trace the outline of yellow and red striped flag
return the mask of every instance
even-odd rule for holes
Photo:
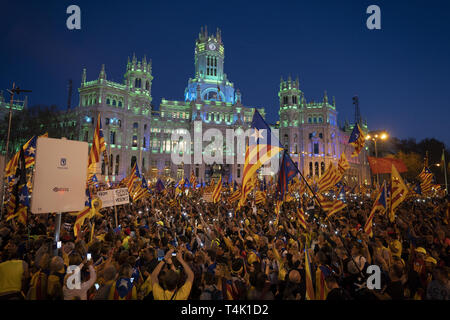
[[[136,180],[137,182],[141,177],[138,166],[137,167],[137,162],[135,162],[130,175],[127,179],[126,181],[128,190],[130,194],[131,194],[133,190],[133,186]]]
[[[305,256],[305,267],[306,287],[306,300],[313,300],[315,299],[314,288],[312,278],[312,274],[311,259],[308,252],[306,244],[305,245],[305,250],[304,248]]]
[[[364,227],[364,232],[370,236],[370,237],[374,236],[372,231],[373,227],[373,222],[374,214],[378,211],[380,210],[383,215],[386,212],[387,208],[387,193],[386,182],[384,182],[379,191],[368,218]]]
[[[349,139],[348,143],[354,146],[354,151],[350,157],[354,157],[358,156],[364,146],[365,142],[366,139],[364,134],[359,125],[360,124],[356,124],[354,127]]]
[[[327,217],[326,219],[330,218],[333,214],[347,207],[347,204],[339,200],[335,200],[331,201],[321,201],[322,208],[326,213],[327,211]]]
[[[330,165],[318,182],[319,188],[319,193],[327,191],[334,187],[339,181],[342,177],[342,173],[340,173],[336,167],[334,167],[333,163],[330,163]]]
[[[192,170],[190,178],[190,181],[189,181],[193,188],[194,189],[196,189],[196,177],[193,170]]]
[[[389,218],[392,223],[395,219],[395,211],[398,206],[404,201],[408,193],[408,189],[396,168],[392,163],[391,180],[391,192],[390,213]]]
[[[100,161],[100,153],[103,153],[104,157],[105,165],[109,164],[108,163],[108,157],[104,155],[106,155],[106,146],[101,125],[101,120],[100,113],[97,118],[97,124],[94,133],[93,141],[92,146],[90,150],[88,162],[88,168],[90,168],[94,165]]]
[[[213,191],[212,195],[213,203],[217,203],[220,199],[222,188],[222,176],[221,176],[218,182]]]
[[[230,196],[228,200],[229,203],[231,204],[240,199],[241,195],[241,190],[240,188],[236,190],[230,195]]]
[[[265,203],[266,199],[266,192],[264,191],[257,191],[255,195],[255,204],[261,204]]]
[[[246,198],[252,189],[248,188],[247,184],[249,184],[256,173],[256,171],[268,162],[274,157],[278,155],[283,149],[280,144],[272,134],[271,129],[263,119],[257,110],[255,109],[252,121],[251,128],[254,132],[249,138],[249,142],[246,149],[242,183],[242,192],[240,202],[239,201],[240,206],[244,205]]]
[[[37,136],[34,136],[22,146],[24,152],[25,162],[25,167],[28,168],[35,164],[35,152],[36,150]],[[20,156],[20,149],[7,164],[5,168],[5,177],[11,176],[15,175],[18,165]],[[48,133],[46,133],[38,137],[48,137]]]
[[[341,156],[338,162],[338,170],[343,176],[344,172],[350,168],[350,166],[344,152],[342,152]]]
[[[298,208],[297,207],[298,220],[301,226],[306,230],[307,228],[306,217],[305,213],[301,204],[300,204]]]

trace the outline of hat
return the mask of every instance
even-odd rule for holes
[[[245,219],[245,222],[246,226],[250,225],[250,223],[248,219]]]
[[[414,250],[418,253],[421,253],[426,255],[427,254],[425,249],[423,247],[419,247]]]
[[[161,226],[164,226],[164,223],[162,221],[158,221],[157,224]]]
[[[438,264],[437,263],[436,259],[432,258],[434,257],[428,256],[425,258],[425,262],[430,262],[434,264]]]

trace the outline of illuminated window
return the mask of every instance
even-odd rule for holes
[[[137,135],[133,135],[132,142],[132,147],[137,147]]]

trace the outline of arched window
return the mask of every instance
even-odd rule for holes
[[[116,106],[116,100],[113,100],[112,105],[115,106]]]
[[[321,175],[323,175],[325,171],[325,163],[323,162],[321,162]]]
[[[136,122],[133,123],[133,128],[136,129],[138,128],[138,123]]]
[[[119,173],[119,165],[120,159],[119,155],[116,155],[115,171],[115,175],[118,175]]]
[[[314,163],[315,171],[315,175],[318,176],[319,176],[319,163],[317,162]]]
[[[110,100],[108,97],[106,100],[106,104],[109,105],[111,104]]]
[[[118,107],[122,107],[122,101],[119,100],[118,105]]]
[[[143,137],[143,148],[146,148],[146,137]]]
[[[132,140],[132,147],[137,147],[137,135],[133,135]]]
[[[111,131],[110,134],[110,144],[113,144],[114,145],[116,141],[115,140],[116,135],[115,131]]]
[[[136,156],[132,156],[131,161],[131,166],[130,167],[132,168],[136,162],[137,160]]]
[[[309,176],[312,177],[313,173],[313,167],[312,162],[309,162]]]
[[[101,174],[104,175],[105,175],[105,163],[103,159],[102,161],[101,170]]]
[[[149,91],[150,87],[149,81],[147,79],[146,84],[146,90]]]

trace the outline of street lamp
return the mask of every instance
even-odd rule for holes
[[[387,132],[385,131],[372,131],[374,132],[369,132],[367,136],[366,135],[366,140],[371,140],[374,142],[375,156],[377,158],[378,158],[377,145],[377,141],[379,140],[383,141],[388,139],[389,136]],[[379,186],[379,175],[377,172],[377,183]]]

